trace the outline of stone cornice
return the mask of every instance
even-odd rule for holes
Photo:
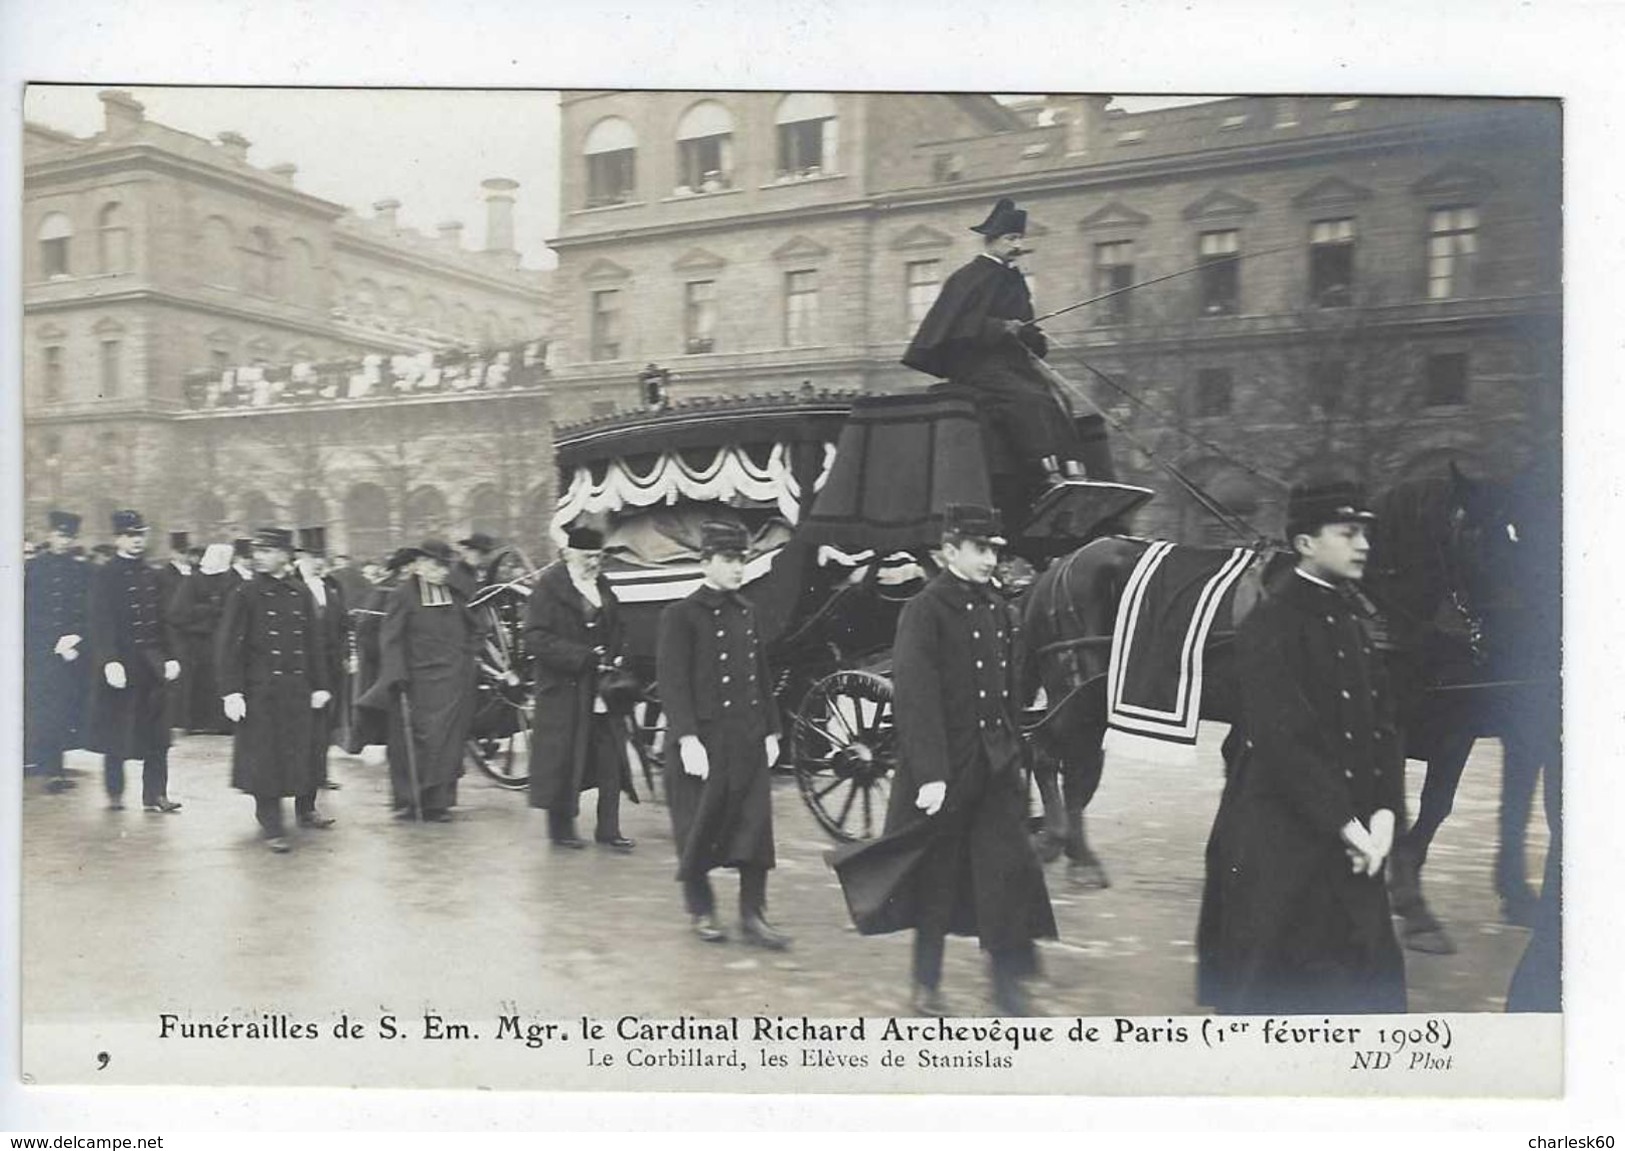
[[[545,303],[549,296],[546,289],[463,264],[434,258],[432,254],[396,246],[382,239],[335,227],[332,234],[334,252],[344,252],[352,256],[394,265],[418,273],[458,280],[532,304]]]
[[[92,297],[80,296],[30,301],[24,300],[24,314],[31,315],[70,312],[116,304],[147,303],[187,311],[264,324],[316,336],[322,336],[353,344],[360,343],[353,333],[331,321],[313,316],[301,316],[280,310],[255,308],[175,291],[145,287],[133,287]],[[384,348],[387,333],[379,333],[379,350],[394,350]],[[403,342],[399,350],[408,350]]]

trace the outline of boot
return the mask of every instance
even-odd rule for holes
[[[913,1016],[929,1018],[946,1018],[952,1016],[952,1011],[939,988],[916,982],[911,990],[910,1011]]]
[[[786,950],[790,945],[793,937],[773,927],[759,912],[743,917],[741,925],[741,933],[746,942],[770,950]]]

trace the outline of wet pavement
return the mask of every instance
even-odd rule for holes
[[[143,812],[135,773],[123,812],[106,811],[98,757],[69,754],[77,790],[53,796],[29,778],[23,804],[23,1016],[28,1022],[149,1024],[158,1011],[212,1012],[372,1010],[484,1010],[503,1002],[539,1016],[784,1014],[835,1017],[905,1013],[908,935],[862,938],[850,929],[840,891],[822,857],[831,844],[805,809],[792,779],[780,779],[774,792],[779,864],[769,883],[770,917],[796,939],[787,953],[702,943],[690,935],[681,906],[666,808],[650,801],[623,809],[623,830],[639,842],[635,854],[553,849],[545,840],[545,814],[475,773],[465,778],[454,823],[417,825],[391,819],[384,767],[335,753],[331,767],[343,790],[323,793],[322,807],[339,821],[330,831],[299,830],[290,855],[270,854],[258,837],[250,799],[229,788],[229,739],[191,736],[173,750],[170,795],[186,806],[173,816]],[[1039,1009],[1055,1015],[1153,1015],[1193,1013],[1194,947],[1204,844],[1219,791],[1218,727],[1205,734],[1197,767],[1111,762],[1089,818],[1090,835],[1114,882],[1109,891],[1073,890],[1059,861],[1048,872],[1062,939],[1044,946],[1045,975],[1034,990]],[[1424,875],[1429,899],[1460,948],[1455,955],[1406,955],[1412,1011],[1498,1011],[1528,932],[1501,924],[1492,882],[1500,745],[1481,740]],[[944,988],[961,1014],[989,1013],[983,968],[973,940],[950,940]],[[1540,876],[1546,835],[1538,804],[1530,833],[1530,875]],[[719,904],[732,929],[735,877],[717,873]],[[1422,772],[1413,764],[1412,801]],[[581,832],[591,835],[590,801]]]

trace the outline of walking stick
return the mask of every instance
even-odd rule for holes
[[[408,685],[403,685],[400,698],[402,720],[404,731],[409,783],[412,790],[412,806],[414,821],[422,823],[421,790],[415,745],[415,741]]]

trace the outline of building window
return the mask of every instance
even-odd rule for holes
[[[785,281],[785,316],[786,344],[790,346],[806,346],[818,343],[818,318],[819,296],[816,270],[801,270],[787,273]]]
[[[591,358],[596,361],[619,359],[621,355],[620,311],[620,291],[616,289],[593,291],[591,301]]]
[[[1201,315],[1228,315],[1237,313],[1239,296],[1239,232],[1235,230],[1201,232],[1198,247],[1198,307]]]
[[[113,398],[118,396],[121,390],[122,374],[121,358],[122,354],[122,342],[117,339],[103,339],[100,343],[100,370],[101,392],[102,398]]]
[[[1310,386],[1312,402],[1324,413],[1329,415],[1336,410],[1345,391],[1347,380],[1347,364],[1340,359],[1314,362],[1310,368]]]
[[[717,307],[716,285],[714,281],[692,281],[685,285],[684,325],[685,339],[685,351],[690,354],[707,353],[714,350]]]
[[[38,233],[42,277],[47,279],[70,275],[70,245],[72,234],[72,223],[66,215],[52,212],[43,219]]]
[[[231,362],[232,358],[231,354],[228,350],[221,348],[212,348],[210,352],[210,367],[218,375],[222,375],[232,366]]]
[[[625,119],[611,117],[597,122],[588,133],[584,150],[587,167],[587,191],[586,206],[590,208],[631,202],[635,193],[636,136],[632,127]]]
[[[49,345],[44,348],[43,371],[43,400],[48,403],[59,402],[63,398],[64,384],[64,348],[59,345]]]
[[[1467,353],[1442,353],[1427,356],[1424,389],[1424,406],[1429,407],[1463,406],[1467,400]]]
[[[125,223],[125,214],[120,204],[110,203],[103,207],[98,216],[98,241],[99,271],[105,274],[123,273],[129,270],[129,231]]]
[[[245,252],[246,287],[250,291],[263,296],[272,296],[275,291],[273,260],[273,245],[269,231],[261,226],[250,229]]]
[[[1316,307],[1346,307],[1352,302],[1355,241],[1355,221],[1349,218],[1313,222],[1311,226],[1310,261],[1310,299]]]
[[[1199,370],[1197,374],[1195,398],[1195,415],[1199,417],[1212,417],[1226,415],[1233,409],[1233,379],[1230,369],[1213,368]]]
[[[834,97],[824,93],[798,93],[784,97],[776,112],[777,136],[777,176],[782,179],[801,179],[837,171],[837,121]]]
[[[911,329],[921,323],[938,296],[941,285],[941,261],[933,259],[909,262],[906,266],[906,316]]]
[[[1478,251],[1478,210],[1474,207],[1453,207],[1435,210],[1430,213],[1428,255],[1428,299],[1433,300],[1457,298],[1471,294],[1474,288]]]
[[[1096,313],[1098,322],[1107,325],[1121,325],[1129,322],[1131,296],[1124,290],[1132,286],[1134,275],[1132,241],[1098,242],[1094,247],[1094,294],[1098,296],[1121,290],[1122,294],[1100,301]]]
[[[230,223],[217,215],[205,221],[203,232],[203,262],[204,274],[210,284],[235,290],[241,285],[235,255],[235,238]]]
[[[694,106],[684,115],[678,126],[678,194],[690,194],[720,191],[732,187],[733,161],[733,126],[730,114],[721,104],[714,101],[705,101]]]
[[[963,174],[963,164],[960,156],[953,153],[940,153],[932,156],[931,177],[933,183],[959,182]]]

